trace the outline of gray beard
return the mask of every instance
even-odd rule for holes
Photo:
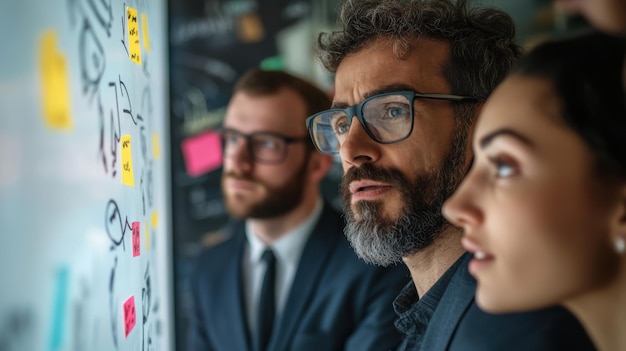
[[[406,205],[403,212],[395,222],[385,218],[381,217],[380,210],[382,206],[382,202],[371,202],[361,201],[356,204],[357,210],[360,216],[360,220],[355,220],[352,211],[346,211],[347,223],[344,232],[354,250],[359,257],[367,262],[382,266],[387,266],[402,263],[402,258],[418,251],[430,245],[438,235],[446,222],[440,211],[441,206],[437,200],[434,204],[423,206],[416,206],[415,202],[407,202],[404,198]]]
[[[355,252],[364,261],[382,266],[387,266],[402,263],[402,259],[430,246],[449,224],[442,215],[441,209],[445,201],[453,194],[465,175],[464,156],[467,133],[457,132],[453,141],[451,150],[437,171],[420,175],[414,182],[410,182],[401,172],[395,169],[381,169],[367,163],[360,167],[348,170],[342,179],[341,190],[343,205],[347,223],[344,232]],[[381,210],[383,205],[382,201],[360,201],[355,204],[353,209],[351,205],[351,195],[348,184],[354,179],[370,179],[388,182],[402,192],[402,211],[395,221],[382,216]],[[356,218],[354,211],[358,212],[360,219]]]

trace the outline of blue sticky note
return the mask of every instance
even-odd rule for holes
[[[53,302],[53,307],[51,331],[50,346],[50,351],[55,351],[61,348],[64,331],[66,308],[67,302],[69,269],[66,267],[62,267],[57,271],[56,278],[56,287],[55,296]]]

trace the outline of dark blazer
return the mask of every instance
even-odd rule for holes
[[[410,279],[409,271],[403,264],[388,269],[369,265],[357,257],[343,233],[344,221],[329,204],[325,203],[323,212],[303,251],[282,315],[277,316],[267,350],[321,351],[344,350],[364,351],[375,350],[387,351],[398,346],[401,336],[392,323],[396,316],[391,305],[396,294]],[[188,342],[190,351],[216,350],[221,351],[241,351],[252,350],[250,334],[247,326],[242,286],[242,255],[246,243],[244,222],[239,222],[230,227],[232,234],[228,240],[202,253],[195,263],[190,282],[194,303]]]
[[[556,307],[525,313],[503,314],[488,314],[479,309],[475,302],[476,281],[468,271],[468,265],[471,255],[466,253],[462,258],[459,266],[440,301],[429,323],[422,342],[421,350],[435,351],[442,350],[484,351],[495,350],[518,351],[595,350],[594,346],[578,320],[564,308]]]

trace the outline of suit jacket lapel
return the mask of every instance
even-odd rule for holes
[[[236,241],[236,250],[233,254],[237,259],[236,264],[225,266],[227,280],[224,287],[216,287],[222,297],[216,301],[225,301],[223,307],[217,306],[217,309],[223,309],[220,315],[223,318],[224,328],[228,333],[224,335],[232,335],[233,350],[251,350],[250,337],[247,322],[245,307],[246,305],[243,293],[243,279],[242,262],[243,252],[246,242],[243,224],[236,224],[233,228],[232,234],[237,236]]]
[[[339,215],[334,213],[329,204],[325,202],[323,212],[304,248],[290,292],[282,313],[274,327],[268,350],[285,350],[287,345],[289,345],[302,314],[309,303],[333,248],[335,247],[335,242],[339,239],[337,227],[343,224]]]
[[[467,265],[472,256],[466,253],[460,258],[461,262],[444,293],[428,325],[421,348],[425,350],[443,350],[447,349],[454,331],[466,310],[470,307],[474,299],[476,283],[467,270]]]

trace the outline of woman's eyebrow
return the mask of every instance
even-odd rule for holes
[[[521,134],[511,129],[507,128],[502,128],[491,132],[484,136],[479,140],[479,145],[481,149],[486,148],[496,137],[504,135],[510,136],[516,139],[530,147],[534,146],[532,142],[528,138]]]

